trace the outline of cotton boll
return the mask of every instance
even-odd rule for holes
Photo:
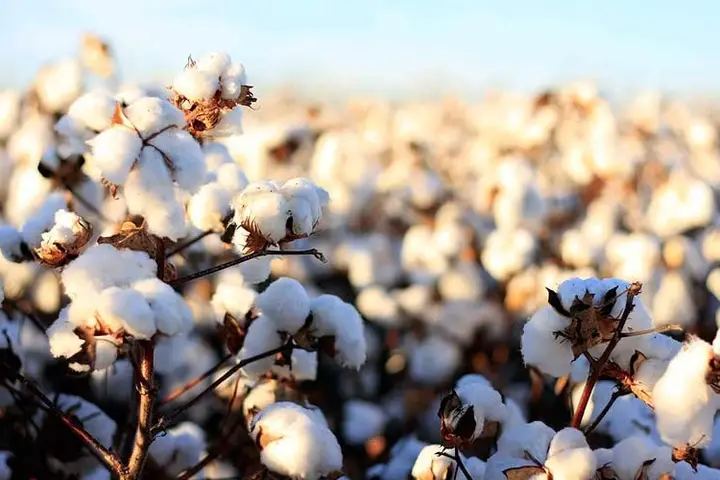
[[[231,164],[235,162],[229,152],[228,148],[223,144],[218,142],[207,142],[201,146],[208,172],[208,181],[217,181],[218,177],[214,173],[219,167],[225,164]]]
[[[227,99],[234,100],[238,99],[242,92],[242,86],[247,84],[247,77],[245,67],[240,63],[234,63],[227,68],[222,74],[221,83],[221,95],[223,99]]]
[[[192,194],[203,184],[206,173],[206,167],[204,157],[200,146],[192,136],[183,130],[171,129],[156,136],[150,143],[164,153],[163,160],[166,156],[172,164],[172,176],[182,190]]]
[[[368,440],[383,433],[385,425],[387,421],[387,416],[381,407],[373,403],[360,400],[351,400],[344,404],[343,409],[343,421],[342,428],[344,439],[351,445],[362,445]]]
[[[555,338],[554,332],[563,330],[568,327],[569,323],[567,319],[559,315],[550,307],[545,307],[532,316],[524,328],[521,341],[523,358],[525,363],[537,367],[543,372],[556,377],[566,376],[570,373],[571,365],[574,357],[571,347],[568,342],[561,342]]]
[[[267,317],[261,316],[252,322],[247,332],[243,346],[239,354],[240,359],[245,359],[259,355],[276,348],[282,346],[282,340],[273,321]],[[270,370],[275,362],[275,358],[272,356],[247,364],[242,370],[244,374],[250,377],[258,377]]]
[[[202,57],[195,63],[195,68],[213,75],[216,77],[220,77],[231,65],[231,58],[226,52],[213,52]]]
[[[547,457],[548,449],[552,439],[555,435],[555,431],[540,421],[535,421],[531,423],[510,428],[504,431],[501,435],[498,441],[497,452],[504,456],[512,458],[525,458],[525,452],[527,452],[539,461],[544,463]]]
[[[114,126],[98,135],[88,142],[92,151],[92,163],[107,181],[114,184],[124,184],[130,172],[140,153],[142,146],[142,141],[134,131],[122,126]]]
[[[410,378],[414,381],[424,385],[439,385],[449,380],[460,365],[461,361],[462,353],[457,343],[448,341],[442,337],[433,335],[428,337],[414,347],[410,350],[409,369]]]
[[[224,226],[222,221],[230,212],[230,202],[231,196],[224,187],[217,183],[208,183],[200,188],[198,192],[192,196],[188,204],[188,216],[193,225],[199,229],[205,231],[211,231],[220,232],[224,230]]]
[[[504,281],[530,264],[535,253],[536,241],[530,232],[523,230],[504,231],[495,229],[488,237],[481,255],[483,265],[494,278],[500,281]]]
[[[195,102],[199,102],[212,99],[219,87],[219,77],[211,72],[190,67],[186,69],[176,77],[172,85],[172,90],[191,101]]]
[[[487,287],[483,278],[481,269],[473,263],[468,262],[464,262],[459,264],[454,268],[446,272],[439,278],[438,289],[442,297],[447,300],[477,300],[483,297]]]
[[[57,358],[60,357],[69,358],[80,352],[85,341],[79,337],[74,332],[75,326],[69,323],[66,314],[61,313],[57,320],[50,326],[46,332],[50,343],[50,350],[53,356]]]
[[[217,182],[230,193],[234,194],[243,190],[248,184],[248,180],[240,166],[234,163],[227,163],[219,166],[216,170]]]
[[[605,252],[607,257],[608,267],[615,276],[643,282],[647,282],[651,277],[653,271],[660,261],[661,257],[661,250],[659,241],[653,236],[640,233],[622,234],[617,232],[608,241]]]
[[[644,462],[653,458],[657,447],[648,437],[636,436],[624,440],[618,443],[612,450],[612,460],[611,467],[620,478],[636,478],[643,465]]]
[[[296,280],[284,276],[270,284],[257,298],[256,304],[262,313],[272,318],[278,329],[290,333],[294,333],[302,327],[310,312],[310,302],[303,286]]]
[[[665,373],[655,385],[652,395],[656,412],[658,429],[664,441],[673,446],[680,446],[688,444],[701,448],[711,442],[713,419],[717,406],[717,396],[706,382],[706,377],[709,367],[709,362],[713,355],[712,346],[697,338],[692,338],[670,362]]]
[[[209,135],[215,138],[230,137],[234,135],[241,135],[243,132],[243,123],[244,113],[242,105],[239,105],[232,108],[231,110],[222,112],[219,122],[209,131]]]
[[[272,243],[276,243],[286,237],[286,227],[287,221],[291,214],[290,206],[281,193],[271,192],[256,192],[252,183],[238,196],[233,199],[233,205],[235,212],[235,216],[233,220],[236,225],[254,225],[263,237]]]
[[[438,479],[445,479],[451,467],[457,469],[456,461],[440,454],[445,452],[445,447],[438,445],[428,445],[422,449],[417,458],[411,472],[412,477],[417,480]]]
[[[166,335],[174,335],[187,333],[192,329],[193,323],[193,318],[192,313],[182,297],[177,293],[167,284],[156,278],[150,278],[141,280],[132,284],[132,288],[140,293],[148,304],[154,315],[158,331]]]
[[[696,316],[696,308],[694,300],[692,296],[692,287],[689,281],[681,271],[671,271],[664,274],[661,279],[659,287],[654,293],[652,300],[652,316],[654,325],[659,326],[673,324],[678,324],[686,328],[694,323]]]
[[[192,422],[183,422],[175,427],[168,429],[165,435],[160,435],[151,443],[148,454],[158,465],[162,465],[165,472],[170,475],[175,476],[194,465],[199,461],[205,448],[205,434],[201,428]]]
[[[25,223],[22,229],[23,240],[29,245],[35,247],[39,246],[42,241],[42,234],[52,228],[55,221],[55,216],[58,211],[67,209],[67,203],[63,195],[59,193],[55,193],[48,196],[43,203]]]
[[[149,136],[171,126],[180,127],[185,127],[185,120],[182,112],[175,107],[168,101],[155,97],[143,97],[130,104],[125,110],[126,115],[134,127],[144,136]]]
[[[148,231],[161,237],[169,237],[172,241],[185,236],[186,228],[185,214],[184,209],[176,196],[176,192],[169,172],[160,153],[151,148],[144,148],[137,166],[128,177],[124,191],[128,209],[132,213],[141,215],[145,218]]]
[[[419,284],[415,284],[401,290],[395,290],[392,292],[394,297],[397,301],[401,309],[410,314],[416,316],[421,316],[431,304],[433,292],[429,286]]]
[[[98,312],[101,318],[110,325],[121,325],[127,333],[139,339],[149,339],[156,333],[155,317],[149,305],[141,293],[131,289],[125,290],[115,287],[111,287],[102,292],[99,301]]]
[[[34,90],[43,106],[45,110],[52,112],[61,112],[66,110],[71,104],[82,92],[83,83],[82,80],[82,70],[78,62],[71,59],[67,59],[51,64],[43,66],[35,79]]]
[[[272,372],[280,378],[289,378],[298,382],[307,381],[316,381],[318,364],[317,352],[298,349],[294,349],[291,355],[290,366],[273,366]]]
[[[237,267],[244,279],[249,284],[256,284],[261,283],[268,279],[271,273],[271,264],[272,258],[268,257],[259,257],[261,258],[252,259],[242,263]]]
[[[313,224],[317,223],[321,217],[322,213],[322,207],[327,205],[329,201],[329,195],[325,190],[319,187],[311,180],[304,178],[296,178],[288,180],[284,183],[281,190],[287,199],[304,198],[309,204],[311,211]]]
[[[668,181],[654,191],[646,216],[649,226],[657,235],[664,237],[679,234],[690,229],[704,226],[710,223],[716,212],[715,200],[712,188],[701,179],[695,178],[685,170],[679,170],[672,173]]]
[[[117,104],[115,99],[109,95],[103,92],[89,92],[79,97],[68,109],[68,116],[73,119],[80,122],[86,128],[93,131],[98,132],[105,130],[111,127],[111,121]]]
[[[20,117],[21,109],[21,104],[22,98],[19,92],[10,90],[7,90],[0,92],[0,139],[5,139],[10,135],[17,126]]]
[[[237,283],[228,281],[221,281],[218,285],[211,301],[212,307],[218,322],[222,323],[226,314],[229,314],[242,323],[256,301],[258,293],[253,290],[246,287],[241,283]]]
[[[320,295],[310,301],[310,308],[313,319],[311,326],[311,332],[314,337],[319,338],[325,336],[335,336],[335,358],[342,366],[358,369],[366,361],[366,347],[363,321],[356,309],[333,295]]]

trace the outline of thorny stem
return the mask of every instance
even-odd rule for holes
[[[133,447],[128,463],[126,473],[120,478],[130,480],[139,478],[143,469],[153,436],[151,431],[155,392],[153,386],[154,362],[154,348],[153,341],[138,341],[139,357],[139,369],[136,373],[136,379],[135,386],[138,391],[138,420]]]
[[[231,444],[230,440],[235,432],[245,421],[243,415],[239,414],[236,419],[231,425],[226,435],[219,439],[215,445],[210,450],[198,463],[184,471],[178,478],[178,480],[188,480],[201,471],[210,463],[223,454],[230,448]]]
[[[213,233],[213,230],[207,230],[202,232],[194,237],[176,245],[166,253],[167,257],[174,255],[186,249],[205,238],[207,236]]]
[[[181,285],[206,276],[211,275],[228,268],[235,266],[253,259],[269,255],[289,256],[300,255],[311,255],[324,263],[326,260],[322,253],[316,249],[310,249],[306,250],[264,250],[241,256],[222,264],[167,282],[172,286]]]
[[[202,381],[215,373],[229,360],[234,356],[231,354],[226,354],[217,364],[207,371],[191,380],[181,387],[178,388],[169,394],[163,399],[159,403],[161,406],[174,400],[197,385]]]
[[[167,415],[160,418],[156,425],[152,429],[153,435],[165,429],[175,421],[179,416],[198,402],[208,393],[212,391],[245,366],[256,361],[287,351],[292,351],[296,346],[289,342],[276,348],[243,360],[234,365],[225,373],[202,391],[196,396]]]
[[[622,331],[633,309],[633,300],[640,290],[639,284],[634,284],[627,290],[625,307],[612,338],[603,352],[600,358],[591,364],[589,377],[585,384],[578,406],[573,416],[571,428],[579,429],[590,399],[594,388],[599,379],[604,366],[609,360],[610,356],[622,337]]]
[[[670,332],[682,332],[683,330],[682,326],[674,324],[670,324],[672,325],[667,325],[656,327],[650,329],[640,330],[629,332],[625,332],[621,333],[621,338],[626,338],[644,335],[648,334]]]
[[[585,428],[583,432],[586,436],[593,432],[602,421],[610,410],[618,398],[626,394],[622,389],[618,389],[613,392],[607,404],[603,408],[591,425]]]
[[[14,372],[13,376],[33,395],[46,407],[48,413],[55,416],[75,434],[84,444],[93,456],[94,456],[111,472],[118,477],[124,475],[125,469],[117,455],[105,447],[76,420],[69,416],[44,394],[40,388],[34,384],[31,380],[19,373]],[[9,368],[9,366],[4,362],[3,368]]]

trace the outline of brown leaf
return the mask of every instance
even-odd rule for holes
[[[546,474],[546,470],[542,467],[536,466],[525,466],[521,467],[514,467],[503,471],[503,473],[508,480],[527,480],[531,478],[536,475]]]

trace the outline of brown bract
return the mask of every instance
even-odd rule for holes
[[[80,253],[87,244],[92,236],[92,225],[80,217],[77,223],[72,229],[74,236],[72,242],[51,242],[43,240],[38,248],[33,249],[33,255],[38,262],[43,265],[52,268],[57,268],[66,265],[79,256]]]
[[[98,238],[98,244],[109,244],[119,249],[127,249],[145,252],[152,258],[156,258],[157,248],[157,237],[148,233],[144,226],[138,226],[132,222],[126,221],[121,226],[119,232],[113,235]],[[175,266],[165,261],[162,281],[168,281],[176,277]]]
[[[462,401],[455,391],[454,389],[442,399],[438,413],[441,423],[441,435],[446,443],[453,446],[467,445],[472,442],[476,426],[476,421],[474,415],[474,406],[464,406]]]
[[[536,475],[546,474],[548,480],[552,480],[552,475],[546,468],[539,466],[524,466],[520,467],[514,467],[508,469],[502,472],[508,480],[528,480],[532,478]]]
[[[697,467],[699,462],[699,449],[693,446],[685,445],[685,446],[673,448],[672,453],[672,460],[677,463],[684,461],[691,465],[694,471],[697,471]]]
[[[242,85],[241,92],[237,99],[223,99],[221,95],[221,90],[217,90],[212,99],[197,101],[192,101],[174,91],[171,91],[170,100],[174,105],[184,113],[186,121],[186,129],[195,139],[201,139],[209,134],[212,129],[216,127],[221,120],[223,114],[228,112],[238,106],[244,106],[249,107],[257,101],[251,91],[252,86]]]
[[[707,384],[711,387],[716,394],[720,394],[720,360],[717,359],[714,354],[711,354],[711,358],[709,362],[709,367],[708,372],[706,375],[706,380]]]

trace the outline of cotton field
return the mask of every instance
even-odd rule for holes
[[[720,255],[718,126],[712,112],[650,91],[612,107],[593,82],[578,81],[527,94],[500,89],[475,102],[456,99],[393,102],[370,98],[335,102],[274,93],[260,96],[250,65],[232,51],[190,52],[164,84],[126,84],[119,72],[111,44],[87,34],[77,56],[44,64],[30,85],[0,93],[0,479],[101,479],[498,480],[675,480],[720,478]]]

